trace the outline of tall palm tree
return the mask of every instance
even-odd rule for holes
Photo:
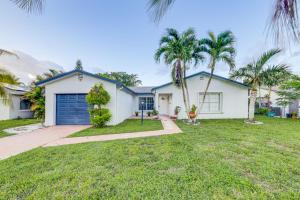
[[[295,40],[299,40],[299,24],[298,13],[297,0],[273,0],[275,5],[272,11],[272,17],[270,22],[268,25],[270,30],[274,35],[276,40],[287,38],[288,40],[291,36]],[[154,21],[159,21],[164,15],[169,8],[174,4],[175,0],[149,0],[148,6],[149,5],[148,9],[153,17]]]
[[[268,101],[268,105],[270,108],[271,104],[271,96],[273,88],[280,85],[287,80],[291,73],[288,66],[284,64],[278,64],[280,65],[276,65],[268,66],[268,68],[264,70],[263,79],[263,85],[267,87],[268,89],[268,96],[267,94]]]
[[[250,93],[249,114],[249,121],[254,122],[255,120],[254,116],[255,104],[257,96],[257,90],[260,85],[263,85],[263,82],[265,78],[266,71],[265,66],[270,60],[273,57],[277,54],[281,52],[281,50],[277,49],[273,49],[271,50],[266,52],[259,57],[259,59],[253,62],[246,65],[246,66],[239,69],[235,71],[231,72],[230,77],[232,79],[241,79],[250,86]],[[278,73],[283,68],[274,68],[272,69]]]
[[[204,102],[210,85],[216,66],[217,62],[222,62],[229,66],[230,70],[234,69],[235,65],[235,61],[234,59],[236,52],[234,46],[235,42],[235,38],[232,32],[230,31],[224,31],[216,36],[213,32],[208,32],[209,38],[205,38],[200,40],[199,43],[201,50],[209,55],[210,59],[208,67],[210,70],[210,75],[203,97],[203,102]]]
[[[167,33],[161,38],[160,42],[160,46],[157,50],[155,54],[155,59],[158,63],[162,56],[166,65],[171,66],[172,70],[171,76],[174,84],[182,90],[183,99],[187,115],[190,110],[189,92],[186,81],[186,73],[190,66],[190,64],[194,64],[194,66],[203,61],[205,57],[201,53],[201,49],[198,44],[196,37],[195,32],[192,28],[190,28],[181,34],[177,30],[173,29],[167,29]]]
[[[2,69],[0,69],[0,101],[5,104],[9,103],[9,97],[6,91],[5,86],[7,84],[14,85],[18,85],[19,83],[18,79],[13,75],[6,71]]]

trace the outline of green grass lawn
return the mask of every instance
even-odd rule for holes
[[[201,121],[201,127],[195,126],[188,126],[179,121],[178,124],[184,132],[179,134],[156,137],[89,143],[36,149],[0,162],[0,199],[62,199],[66,198],[73,199],[230,199],[234,198],[243,199],[300,199],[300,120],[275,119],[259,118],[265,125],[245,125],[242,120],[211,120]]]
[[[38,123],[41,121],[34,119],[16,119],[14,120],[0,120],[0,138],[3,137],[9,136],[12,135],[4,132],[3,131],[4,129],[16,127],[21,126],[32,124]]]
[[[68,137],[73,137],[90,136],[95,135],[114,134],[123,133],[136,132],[145,131],[162,130],[163,128],[160,120],[144,120],[144,124],[142,126],[141,124],[141,120],[137,119],[128,119],[122,123],[115,126],[110,126],[102,128],[90,128],[73,134]]]

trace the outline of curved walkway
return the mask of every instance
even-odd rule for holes
[[[71,134],[82,130],[91,127],[89,126],[84,126],[76,125],[78,126],[70,125],[66,125],[62,126],[53,126],[41,129],[38,129],[33,131],[29,133],[10,136],[2,138],[0,138],[0,160],[3,159],[13,156],[32,149],[42,146],[50,142],[55,141],[61,138],[63,138]]]
[[[164,129],[162,130],[155,131],[137,132],[131,133],[111,134],[107,135],[91,136],[84,137],[64,138],[48,143],[43,147],[56,146],[83,143],[97,141],[106,141],[123,139],[134,138],[149,137],[156,136],[173,134],[180,133],[182,132],[180,128],[169,118],[164,116],[159,117],[161,118],[162,124]]]

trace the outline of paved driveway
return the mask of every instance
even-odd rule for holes
[[[66,126],[54,126],[36,130],[30,133],[20,135],[16,135],[2,138],[0,138],[0,160],[3,159],[13,156],[18,154],[46,144],[57,140],[65,137],[71,134],[87,128],[90,126],[68,125],[64,125]]]

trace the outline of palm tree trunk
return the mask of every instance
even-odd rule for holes
[[[262,104],[261,95],[261,86],[259,84],[259,107],[260,109]]]
[[[188,112],[189,112],[191,107],[189,106],[191,106],[190,103],[190,99],[189,92],[186,79],[186,67],[184,63],[184,70],[183,68],[184,72],[183,70],[184,73],[183,82],[186,92],[186,96],[187,102]]]
[[[203,102],[201,105],[200,109],[198,110],[201,111],[202,109],[204,104],[207,94],[209,87],[211,83],[214,71],[214,67],[211,67],[211,71],[208,82],[207,83],[206,89],[205,89],[202,102]]]
[[[255,109],[255,105],[257,94],[257,90],[255,89],[251,89],[250,93],[250,97],[249,112],[249,121],[254,122],[255,120],[255,115],[254,117]]]
[[[181,86],[183,98],[185,109],[186,114],[188,119],[189,119],[189,110],[190,110],[188,106],[187,101],[185,87],[183,82],[181,82]]]

